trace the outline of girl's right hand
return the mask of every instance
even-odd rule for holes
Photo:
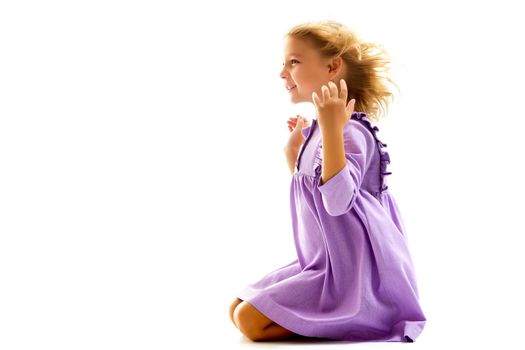
[[[288,146],[298,148],[304,143],[305,139],[302,133],[302,129],[309,126],[310,122],[305,118],[299,115],[295,117],[289,118],[287,122],[289,131],[291,132],[288,142]]]

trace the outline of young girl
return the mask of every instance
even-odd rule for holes
[[[293,103],[312,102],[316,108],[316,117],[310,125],[303,117],[289,120],[290,138],[284,150],[293,174],[290,191],[292,222],[297,259],[265,276],[238,293],[230,308],[230,317],[241,332],[253,341],[303,337],[358,341],[400,341],[413,342],[423,330],[426,320],[420,305],[414,270],[400,213],[393,196],[388,189],[385,176],[392,173],[386,171],[390,160],[384,144],[377,137],[378,128],[371,124],[379,119],[379,109],[392,95],[385,86],[388,58],[381,46],[362,41],[347,27],[335,21],[322,21],[297,25],[285,35],[284,62],[281,77]]]

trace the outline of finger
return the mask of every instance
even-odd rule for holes
[[[354,110],[355,102],[356,101],[355,99],[351,99],[347,105],[346,109],[347,113],[347,115],[351,116],[351,114],[352,114]]]
[[[312,94],[312,100],[315,106],[318,107],[319,107],[320,103],[320,100],[316,92],[314,91]]]
[[[288,121],[288,123],[294,123],[292,124],[298,123],[296,122],[300,119],[297,117],[293,118],[294,119],[290,118]]]
[[[325,85],[323,85],[321,89],[322,90],[323,100],[323,101],[327,101],[330,97],[330,93],[329,88]]]
[[[338,90],[337,86],[334,82],[330,81],[329,81],[328,85],[330,90],[330,95],[333,99],[334,98],[338,97]]]
[[[340,85],[341,85],[339,97],[344,101],[346,101],[348,96],[348,89],[346,83],[347,82],[343,79],[340,80]]]

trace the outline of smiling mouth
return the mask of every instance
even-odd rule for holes
[[[291,91],[296,88],[296,86],[294,86],[286,89],[289,91]]]

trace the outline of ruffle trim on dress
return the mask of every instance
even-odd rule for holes
[[[371,120],[367,116],[365,112],[357,112],[353,111],[351,118],[353,120],[357,120],[361,121],[364,126],[372,133],[376,142],[377,148],[380,154],[380,189],[374,194],[378,199],[384,191],[388,189],[387,181],[386,180],[386,176],[393,174],[387,171],[388,169],[387,167],[390,162],[390,158],[389,154],[385,149],[387,146],[387,144],[380,141],[377,134],[379,130],[378,126],[373,125]],[[321,156],[322,142],[321,145],[317,148],[315,156],[314,167],[314,173],[319,176],[322,170],[322,158]]]

